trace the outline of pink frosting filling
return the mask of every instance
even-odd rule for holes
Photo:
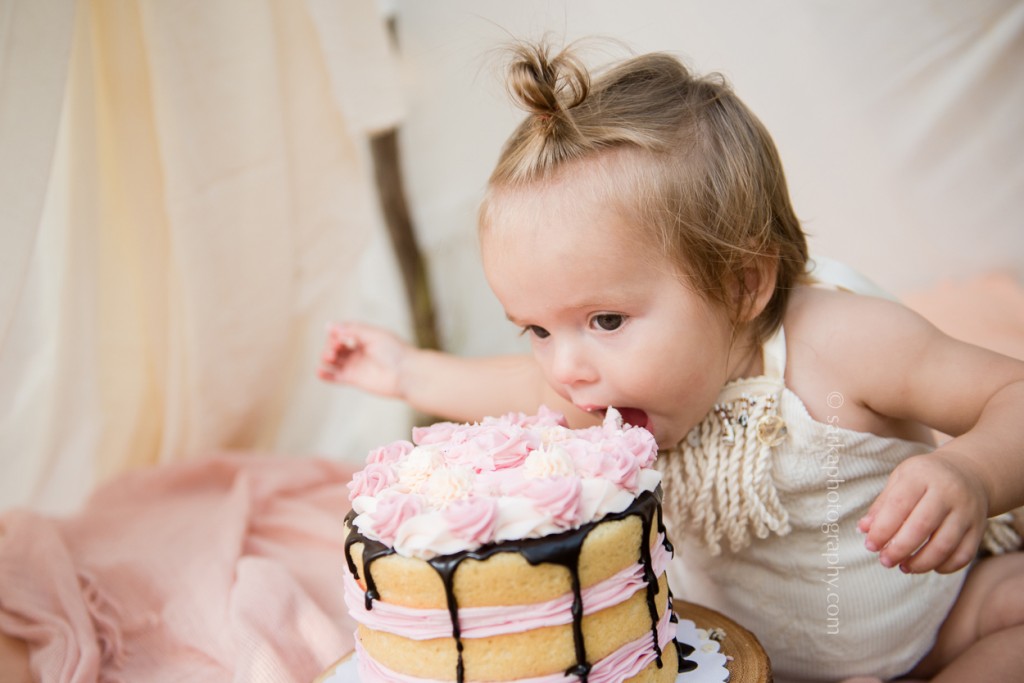
[[[371,629],[385,631],[416,640],[451,637],[452,625],[448,609],[416,609],[374,600],[371,610],[365,610],[364,591],[348,571],[344,573],[345,600],[351,614],[358,622]],[[459,608],[460,631],[464,638],[479,638],[531,630],[543,627],[571,623],[572,594],[567,594],[549,601],[525,605]],[[632,596],[634,592],[645,585],[643,565],[639,562],[602,581],[581,591],[585,614],[599,611],[620,603]],[[668,566],[671,556],[664,546],[664,533],[651,549],[652,565],[655,575],[660,576]]]
[[[656,655],[652,647],[650,632],[640,638],[630,642],[611,654],[593,664],[587,680],[591,683],[618,683],[637,674],[656,660]],[[375,661],[365,650],[357,638],[356,643],[357,665],[361,683],[448,683],[448,682],[411,676],[395,672]],[[659,645],[663,651],[667,648],[672,639],[674,630],[670,617],[670,611],[666,610],[659,621],[657,628]],[[548,675],[523,679],[518,679],[518,683],[565,683],[568,679],[563,671]]]

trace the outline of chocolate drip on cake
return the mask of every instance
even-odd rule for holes
[[[658,531],[663,537],[663,546],[669,553],[674,555],[674,547],[668,538],[667,530],[663,520],[663,509],[660,505],[656,507],[657,521],[657,527]],[[660,484],[656,490],[659,503],[661,500],[661,489]]]
[[[676,648],[677,653],[678,673],[685,673],[693,670],[697,668],[697,662],[685,658],[695,652],[695,648],[688,644],[682,643],[675,639],[672,640]],[[671,589],[668,596],[669,600],[669,609],[673,611],[670,617],[670,622],[675,625],[679,620],[674,611],[673,600]]]
[[[657,633],[658,615],[655,597],[659,590],[658,579],[654,572],[649,542],[651,530],[657,514],[657,531],[664,532],[660,507],[661,491],[660,485],[654,492],[643,492],[622,512],[609,514],[599,520],[585,524],[576,529],[541,538],[504,542],[433,558],[426,561],[438,572],[443,584],[457,652],[457,683],[464,683],[465,677],[461,632],[458,615],[458,602],[454,592],[454,574],[465,559],[482,561],[499,552],[519,552],[532,566],[547,563],[563,566],[570,572],[573,596],[572,614],[576,664],[565,672],[567,676],[575,676],[583,683],[587,683],[592,664],[588,662],[582,626],[584,609],[579,571],[579,560],[583,544],[590,532],[601,523],[622,520],[635,515],[640,517],[643,529],[639,561],[644,565],[644,575],[647,585],[646,594],[658,667],[664,666]],[[366,586],[365,607],[371,609],[373,600],[379,598],[370,568],[372,562],[396,551],[379,542],[365,537],[353,524],[356,514],[351,511],[344,521],[350,530],[345,546],[346,561],[349,569],[358,580],[360,574],[351,555],[351,547],[358,543],[363,544],[362,573]],[[671,547],[666,538],[665,547],[671,551]]]
[[[438,573],[442,581],[446,595],[446,601],[452,625],[452,634],[456,645],[457,655],[457,661],[456,676],[458,683],[463,683],[465,676],[463,653],[463,645],[461,635],[461,628],[458,616],[458,606],[456,597],[454,593],[454,574],[460,563],[468,557],[473,557],[473,553],[462,552],[451,555],[440,556],[427,561]],[[486,559],[480,557],[474,559]]]
[[[678,669],[679,673],[685,673],[697,669],[697,662],[685,658],[694,653],[695,649],[693,646],[677,641],[674,641],[677,650],[678,658]]]
[[[371,563],[378,559],[395,553],[395,550],[378,541],[365,537],[352,525],[356,515],[355,511],[350,511],[345,520],[345,524],[350,530],[344,548],[347,565],[354,578],[358,580],[361,576],[351,555],[351,547],[357,543],[363,544],[362,572],[366,585],[364,600],[366,610],[372,610],[372,600],[380,598],[370,568]]]
[[[642,521],[642,541],[640,545],[641,557],[644,568],[644,575],[646,584],[647,602],[648,608],[651,618],[653,647],[656,654],[656,661],[658,668],[663,668],[662,654],[657,631],[658,619],[657,606],[655,598],[659,590],[658,579],[654,572],[649,542],[650,534],[654,519],[654,514],[644,514],[640,517]],[[660,506],[655,505],[655,510]]]

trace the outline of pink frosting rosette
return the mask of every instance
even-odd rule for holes
[[[619,487],[632,492],[636,492],[639,472],[641,468],[640,462],[634,454],[624,451],[615,450],[608,452],[599,453],[599,466],[595,477],[605,479]]]
[[[509,425],[497,423],[490,426],[482,426],[465,434],[466,440],[453,446],[446,456],[450,461],[471,466],[477,472],[519,467],[523,463],[530,452],[538,447],[540,442],[537,435],[517,425]]]
[[[405,521],[418,515],[423,511],[423,503],[417,495],[397,492],[380,498],[374,511],[367,514],[379,540],[393,546],[399,528]]]
[[[657,443],[652,433],[645,429],[622,424],[617,412],[613,414],[609,408],[609,414],[602,425],[574,431],[575,438],[598,445],[602,452],[615,451],[626,451],[635,459],[639,468],[648,468],[652,466],[657,456]]]
[[[396,473],[390,464],[375,462],[366,464],[363,470],[356,473],[348,485],[350,502],[361,496],[375,496],[398,481]]]
[[[521,412],[509,413],[499,417],[485,417],[481,424],[487,426],[498,424],[516,425],[522,427],[567,427],[568,423],[562,414],[552,410],[545,406],[541,406],[537,414],[531,416]]]
[[[448,422],[438,422],[425,427],[413,427],[412,434],[413,443],[420,446],[429,445],[442,444],[454,441],[460,433],[470,428],[470,425]]]
[[[618,438],[618,447],[632,454],[635,459],[639,468],[648,468],[652,466],[657,456],[657,443],[652,433],[645,429],[634,427],[628,427],[622,431]]]
[[[574,528],[581,523],[580,506],[582,487],[580,479],[576,477],[551,477],[547,478],[530,479],[523,482],[514,493],[519,496],[530,499],[539,511],[550,517],[553,523],[564,529]]]
[[[558,447],[564,451],[570,458],[576,471],[580,476],[589,477],[598,477],[602,469],[602,462],[594,442],[578,438],[570,438],[558,442]]]
[[[478,472],[474,485],[474,495],[481,497],[498,497],[510,495],[524,482],[525,476],[521,469],[506,469]]]
[[[497,526],[499,510],[498,501],[491,497],[471,497],[453,502],[441,515],[453,535],[467,542],[470,547],[475,547],[489,543],[494,539],[494,533]]]
[[[389,464],[397,462],[409,453],[414,447],[410,441],[400,440],[373,450],[368,454],[366,461],[368,463]]]

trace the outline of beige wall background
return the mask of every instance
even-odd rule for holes
[[[811,2],[807,0],[703,2],[644,0],[629,2],[484,2],[465,0],[395,2],[409,115],[402,129],[412,204],[434,268],[445,336],[457,348],[480,354],[512,341],[479,272],[471,236],[476,202],[502,141],[521,116],[505,98],[496,47],[514,38],[552,37],[565,42],[588,36],[608,36],[636,52],[663,50],[676,54],[697,71],[721,71],[772,132],[785,165],[794,203],[815,252],[845,261],[897,295],[998,268],[1024,275],[1024,3],[989,0],[974,2],[864,0],[856,3]],[[623,50],[609,49],[607,59],[622,55]]]
[[[368,135],[398,125],[409,206],[428,262],[445,347],[472,356],[523,348],[485,285],[476,251],[474,211],[500,145],[519,117],[503,95],[499,47],[512,38],[605,36],[620,42],[594,55],[597,61],[650,50],[671,50],[698,71],[721,71],[772,131],[785,164],[794,201],[817,253],[842,259],[897,295],[1000,269],[1024,277],[1024,3],[1007,0],[863,0],[852,4],[806,0],[639,0],[633,1],[365,0],[3,0],[0,17],[0,507],[27,505],[52,512],[73,510],[97,483],[125,469],[197,457],[225,448],[359,461],[373,445],[405,435],[412,417],[404,406],[322,384],[313,375],[327,322],[354,316],[409,333],[405,304],[373,189],[366,145]],[[389,43],[386,18],[394,20],[397,49]]]

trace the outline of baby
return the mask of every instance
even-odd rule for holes
[[[720,610],[752,629],[766,646],[778,681],[834,681],[862,675],[874,680],[909,676],[937,681],[1010,681],[1024,672],[1024,554],[1015,552],[975,561],[988,518],[1024,505],[1024,363],[946,337],[914,313],[890,300],[856,293],[810,262],[803,232],[791,206],[779,157],[763,125],[719,78],[694,76],[674,57],[654,53],[629,59],[592,78],[571,48],[554,55],[545,45],[517,47],[508,73],[508,89],[529,114],[507,141],[480,210],[479,234],[485,274],[507,315],[531,340],[533,355],[469,359],[413,348],[385,330],[351,322],[331,330],[320,376],[404,401],[429,414],[460,421],[547,405],[564,412],[576,427],[597,420],[609,406],[653,433],[660,447],[667,520],[679,550],[672,583],[677,594]],[[935,448],[932,428],[956,437]]]

